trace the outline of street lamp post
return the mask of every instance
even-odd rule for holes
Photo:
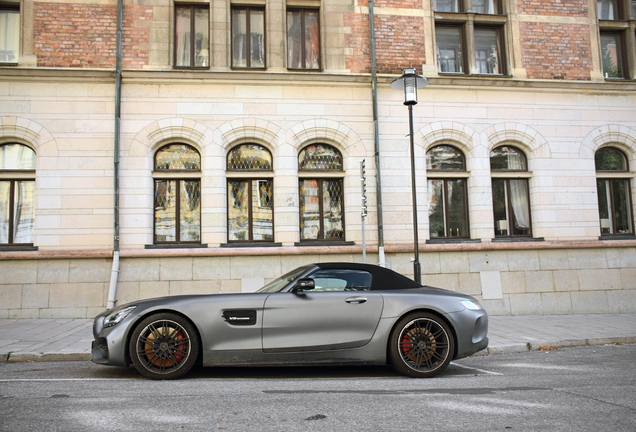
[[[414,249],[415,253],[414,262],[414,280],[421,285],[421,265],[419,259],[418,223],[417,216],[416,180],[415,169],[414,141],[413,124],[413,105],[418,104],[417,95],[417,89],[422,88],[428,85],[428,80],[416,74],[416,68],[406,68],[402,70],[402,76],[391,83],[391,88],[404,91],[404,104],[408,106],[409,114],[409,127],[411,162],[411,173],[413,212],[414,242]]]

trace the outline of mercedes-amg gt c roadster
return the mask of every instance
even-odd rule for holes
[[[346,263],[319,263],[300,267],[267,284],[255,293],[174,296],[141,300],[119,306],[96,316],[93,328],[92,360],[98,364],[128,366],[132,363],[141,374],[151,379],[175,379],[185,374],[197,363],[207,366],[280,366],[338,365],[381,365],[389,363],[399,372],[414,377],[433,377],[442,372],[451,360],[466,357],[487,347],[488,316],[481,305],[471,296],[422,285],[391,270],[373,265]]]

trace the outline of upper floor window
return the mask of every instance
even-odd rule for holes
[[[233,148],[228,154],[227,161],[228,233],[228,242],[274,242],[273,221],[273,175],[272,154],[263,146],[252,143],[246,143]]]
[[[619,19],[619,4],[620,0],[597,0],[597,7],[598,19],[603,20],[614,20]]]
[[[472,0],[472,9],[474,13],[481,14],[502,14],[501,6],[498,0]]]
[[[456,73],[463,74],[467,69],[465,64],[463,36],[463,31],[462,27],[457,25],[445,26],[436,26],[436,45],[438,72],[443,73]]]
[[[265,53],[265,9],[261,7],[232,7],[232,67],[237,68],[266,68]]]
[[[466,182],[468,175],[466,171],[465,158],[463,153],[455,147],[446,144],[436,146],[427,151],[428,202],[429,208],[429,224],[430,238],[469,238],[468,206]]]
[[[499,0],[469,0],[469,3],[474,13],[481,14],[501,14],[501,8]],[[446,12],[453,13],[462,12],[468,10],[467,5],[464,0],[433,0],[433,8],[435,12]]]
[[[174,53],[174,61],[175,67],[194,68],[206,68],[210,66],[209,35],[209,10],[207,5],[175,5],[175,12]]]
[[[299,168],[300,218],[300,241],[345,241],[344,220],[343,189],[343,161],[341,153],[332,146],[320,143],[307,146],[300,151],[298,156]]]
[[[491,75],[502,75],[506,74],[505,44],[504,30],[508,17],[502,16],[503,12],[500,0],[434,0],[437,66],[440,73]],[[464,13],[460,12],[473,12],[474,14]]]
[[[321,68],[320,47],[320,32],[319,11],[315,9],[287,9],[287,59],[288,69],[313,70],[318,70]]]
[[[598,150],[595,155],[595,164],[597,175],[597,187],[601,235],[634,235],[633,225],[631,194],[629,167],[627,156],[621,151],[612,147],[605,147]],[[624,177],[620,174],[624,172]]]
[[[201,243],[201,183],[200,179],[201,167],[201,160],[200,155],[196,149],[186,144],[176,143],[164,146],[155,153],[154,174],[154,244],[184,243]]]
[[[627,61],[635,56],[636,45],[634,43],[634,28],[636,24],[636,2],[629,0],[597,0],[597,13],[600,35],[600,50],[603,75],[605,79],[635,79],[636,73],[633,62]]]
[[[460,12],[460,0],[433,0],[433,7],[434,11],[439,12],[449,12],[451,13]]]
[[[604,78],[624,78],[623,64],[624,64],[623,58],[624,52],[623,48],[622,33],[608,32],[603,31],[600,33],[601,51],[603,72]]]
[[[15,143],[0,145],[0,244],[19,245],[32,245],[34,240],[35,179],[36,156],[34,151],[29,147]]]
[[[0,4],[0,63],[13,63],[17,64],[19,59],[20,39],[20,11],[18,5],[14,6],[4,5]]]
[[[495,224],[495,237],[503,237],[532,236],[528,178],[530,174],[527,169],[527,162],[525,154],[516,147],[505,145],[492,150],[490,156],[490,163],[492,174],[493,207]]]

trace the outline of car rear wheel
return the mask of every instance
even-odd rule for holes
[[[129,346],[131,359],[136,369],[143,375],[152,379],[176,379],[188,372],[196,362],[201,347],[195,330],[191,323],[179,315],[167,313],[162,313],[150,316],[142,321],[133,332]]]
[[[446,323],[434,314],[426,313],[415,313],[401,319],[392,332],[390,340],[389,355],[392,366],[400,373],[419,378],[428,378],[436,376],[448,366],[453,356],[454,342],[452,333]]]

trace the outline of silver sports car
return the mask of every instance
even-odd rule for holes
[[[359,365],[382,365],[388,362],[399,372],[415,377],[432,377],[442,372],[451,360],[468,356],[487,347],[488,315],[473,297],[445,290],[421,285],[391,270],[373,265],[346,263],[320,263],[300,267],[267,284],[255,293],[175,296],[143,300],[119,306],[95,317],[93,329],[92,360],[99,364],[126,366],[132,363],[141,374],[152,379],[174,379],[186,374],[197,361],[204,366]]]

